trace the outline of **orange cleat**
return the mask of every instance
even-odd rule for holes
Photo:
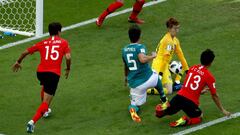
[[[137,114],[136,112],[132,107],[129,112],[130,112],[132,120],[138,123],[142,122],[141,121],[141,119]]]
[[[169,123],[171,124],[168,124],[172,127],[184,126],[187,125],[188,119],[186,116],[181,117],[179,120]]]

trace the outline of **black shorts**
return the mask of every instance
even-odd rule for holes
[[[37,72],[37,77],[40,82],[40,85],[43,85],[44,89],[44,93],[45,92],[51,95],[54,95],[57,88],[57,87],[59,80],[60,76],[54,73],[50,72]]]
[[[201,109],[192,101],[182,96],[177,94],[178,95],[174,96],[170,102],[170,107],[165,111],[166,115],[170,115],[175,114],[181,110],[183,110],[187,115],[187,116],[191,118],[200,117],[202,113]]]

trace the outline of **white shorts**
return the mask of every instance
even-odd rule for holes
[[[159,78],[158,74],[155,72],[153,72],[153,74],[151,76],[146,82],[139,86],[135,88],[131,88],[130,91],[130,95],[131,105],[139,106],[143,105],[146,101],[147,95],[147,89],[156,87],[158,82]]]

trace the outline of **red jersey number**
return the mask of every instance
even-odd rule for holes
[[[201,76],[198,75],[192,76],[194,74],[190,73],[189,72],[189,76],[185,85],[185,87],[188,87],[190,79],[192,78],[195,80],[191,83],[190,84],[190,88],[193,90],[197,90],[199,88],[199,84],[201,80]]]
[[[48,60],[50,58],[53,60],[57,60],[59,57],[59,53],[57,49],[58,48],[61,46],[55,45],[54,44],[50,50],[50,46],[45,46],[46,52],[45,60]]]

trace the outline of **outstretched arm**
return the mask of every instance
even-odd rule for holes
[[[21,68],[21,63],[24,58],[28,55],[30,54],[28,50],[25,50],[20,56],[13,66],[12,67],[13,72],[18,72]]]
[[[65,57],[66,59],[66,64],[67,68],[65,70],[65,78],[67,79],[69,75],[71,67],[71,54],[70,53],[66,53]]]
[[[222,103],[221,103],[219,98],[217,94],[213,94],[212,97],[212,98],[219,109],[224,115],[229,116],[230,116],[231,113],[227,111],[223,108]]]
[[[152,60],[156,57],[156,52],[152,52],[152,54],[150,55],[145,55],[144,53],[140,53],[138,54],[138,58],[141,63],[146,63]]]

